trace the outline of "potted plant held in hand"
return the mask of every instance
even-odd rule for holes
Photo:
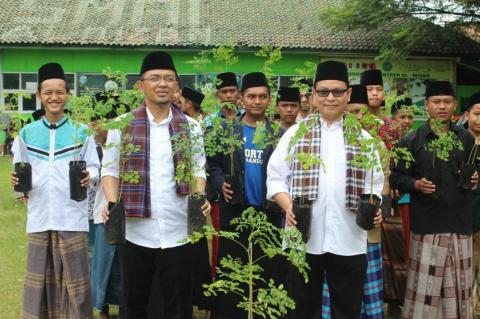
[[[75,125],[75,136],[72,137],[74,141],[74,159],[69,162],[69,175],[70,199],[80,202],[87,198],[87,187],[82,186],[81,181],[85,179],[88,175],[86,171],[86,162],[81,158],[83,143],[87,142],[88,136],[92,131],[88,130],[84,125],[89,123],[94,114],[94,112],[89,95],[78,97],[71,97],[69,100],[69,110],[67,115],[69,119]],[[87,151],[83,148],[83,152]]]
[[[125,243],[126,219],[124,204],[122,198],[123,190],[126,182],[133,184],[137,184],[139,181],[139,172],[135,171],[126,171],[125,169],[131,155],[140,151],[140,146],[130,143],[130,136],[126,133],[122,138],[120,145],[120,154],[119,187],[118,196],[116,202],[108,202],[108,208],[109,216],[108,221],[105,225],[105,241],[111,245],[117,245]]]
[[[16,162],[14,165],[15,174],[18,179],[18,183],[14,187],[14,192],[21,192],[26,193],[32,190],[32,168],[28,160],[27,152],[27,148],[24,142],[27,138],[25,130],[23,136],[17,133],[22,129],[22,120],[17,116],[13,116],[12,121],[12,136],[17,139],[20,155],[20,162]]]
[[[288,149],[288,153],[291,154],[286,160],[290,162],[298,162],[301,166],[305,174],[309,175],[308,171],[312,169],[325,169],[323,161],[319,158],[317,154],[312,153],[313,143],[312,133],[308,130],[318,122],[318,115],[315,115],[308,123],[304,122],[300,122],[298,129],[289,142]],[[295,215],[296,227],[302,235],[302,238],[305,243],[309,240],[311,231],[312,207],[312,200],[304,195],[303,195],[292,198],[292,208]],[[300,140],[304,140],[301,151],[299,152],[291,152],[292,148],[294,148]],[[306,178],[302,178],[301,183],[301,189],[302,195],[306,187]]]
[[[373,193],[373,184],[374,170],[382,170],[380,159],[377,157],[377,152],[381,151],[384,147],[381,138],[376,134],[368,138],[364,136],[362,131],[364,123],[357,120],[354,115],[348,114],[345,118],[345,138],[347,143],[357,149],[355,150],[353,158],[347,158],[351,165],[362,169],[366,177],[366,172],[370,172],[369,188],[369,192],[361,194],[356,215],[356,222],[358,226],[367,231],[371,230],[375,227],[374,220],[379,209],[381,201],[380,197]],[[374,131],[374,126],[371,130]]]
[[[196,134],[194,124],[185,124],[180,132],[171,137],[173,145],[173,154],[179,158],[175,170],[175,179],[176,183],[184,183],[188,185],[189,194],[188,195],[187,222],[187,231],[189,235],[195,232],[201,232],[206,224],[206,218],[203,213],[202,206],[206,203],[207,197],[203,187],[199,187],[199,179],[196,173],[203,169],[200,165],[198,159],[204,153],[202,138],[201,134]],[[198,188],[202,188],[201,192]]]
[[[205,147],[205,151],[207,155],[212,157],[220,155],[228,155],[229,161],[228,174],[225,174],[224,179],[225,183],[229,184],[230,188],[233,192],[232,197],[229,202],[231,205],[242,204],[244,201],[243,182],[243,174],[235,164],[234,158],[235,150],[243,148],[243,142],[239,137],[239,133],[235,131],[236,126],[239,125],[238,119],[234,118],[231,120],[222,120],[221,118],[217,118],[212,121],[212,125],[206,130],[204,135]]]
[[[457,186],[465,190],[472,190],[472,184],[471,179],[477,168],[476,167],[476,160],[477,158],[479,145],[475,144],[472,148],[468,157],[467,162],[463,162],[462,164],[462,168],[459,175],[459,178]]]
[[[125,131],[133,117],[131,113],[127,113],[121,116],[108,120],[101,120],[99,126],[105,130],[117,130],[120,137],[118,144],[111,143],[105,146],[106,150],[114,147],[119,149],[119,176],[118,195],[115,202],[108,201],[108,222],[105,223],[105,241],[111,245],[118,245],[125,242],[126,214],[122,197],[125,186],[125,183],[134,184],[138,184],[140,177],[139,171],[131,170],[127,170],[128,164],[133,154],[140,152],[142,148],[138,145],[132,143],[130,135]],[[115,164],[108,161],[108,163],[103,163],[103,167],[108,167]],[[115,113],[119,114],[118,107]],[[126,109],[121,111],[128,111]]]
[[[358,135],[359,130],[355,128],[352,132],[357,132],[358,139],[356,140],[359,147],[363,144],[366,144],[364,149],[375,148],[371,150],[377,151],[380,157],[382,167],[384,174],[384,191],[386,186],[389,191],[389,178],[391,173],[390,168],[390,164],[397,163],[400,158],[406,164],[407,169],[414,160],[412,155],[407,148],[396,146],[396,142],[389,137],[389,144],[394,145],[391,149],[388,149],[379,134],[380,127],[384,121],[380,121],[377,116],[369,113],[364,109],[362,118],[359,120],[362,128],[368,131],[374,140],[371,142],[362,141],[360,135]],[[388,219],[392,216],[391,213],[393,203],[392,196],[383,194],[381,202],[382,216],[383,219]],[[360,160],[359,167],[368,167],[369,163],[364,163]],[[353,116],[349,115],[348,121],[357,121]],[[374,152],[367,155],[370,156],[374,156]],[[349,122],[346,127],[351,127]]]

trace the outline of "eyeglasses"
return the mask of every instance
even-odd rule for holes
[[[167,83],[172,83],[176,81],[176,77],[174,76],[150,76],[150,77],[142,79],[140,80],[143,81],[148,81],[153,83],[156,84],[160,83],[162,80],[166,82]]]
[[[68,93],[67,92],[62,90],[63,91],[48,91],[50,90],[42,92],[41,93],[41,94],[49,97],[54,95],[55,93],[55,95],[63,97],[64,96]]]
[[[316,92],[317,96],[320,97],[327,98],[331,92],[333,96],[336,97],[341,97],[349,90],[347,89],[335,89],[331,90],[327,89],[320,89],[316,90]]]

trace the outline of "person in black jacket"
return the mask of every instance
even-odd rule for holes
[[[243,188],[243,197],[238,204],[232,202],[234,192],[232,186],[225,181],[225,175],[232,175],[229,155],[218,154],[208,159],[210,170],[210,178],[212,185],[220,194],[220,229],[227,231],[233,231],[235,227],[229,224],[233,218],[240,217],[242,212],[249,207],[253,207],[260,211],[265,211],[266,197],[266,170],[268,161],[273,150],[272,145],[262,148],[252,142],[258,122],[265,122],[266,129],[271,131],[271,126],[265,115],[266,110],[271,100],[270,90],[265,74],[258,72],[254,72],[244,76],[241,88],[241,95],[242,101],[245,106],[245,114],[238,119],[234,118],[231,123],[233,134],[242,142],[242,146],[236,149],[233,156],[234,175],[240,178]],[[237,305],[241,299],[237,296],[229,295],[219,295],[214,302],[214,308],[213,312],[214,318],[245,318],[246,314]],[[219,260],[228,255],[246,261],[246,254],[237,245],[229,240],[221,238],[219,245]],[[281,221],[281,215],[277,213],[267,213],[269,220],[279,228]],[[265,271],[264,275],[268,278],[272,277],[270,262],[265,259],[266,263],[262,265]],[[247,243],[246,233],[240,233],[239,242]]]
[[[472,318],[471,292],[472,274],[472,217],[469,199],[470,190],[461,189],[458,185],[461,170],[468,159],[474,143],[474,138],[464,129],[451,123],[451,118],[456,106],[454,91],[449,81],[435,81],[427,87],[425,107],[429,114],[430,120],[415,131],[405,136],[397,146],[407,148],[416,160],[408,166],[404,161],[400,160],[397,165],[393,165],[390,180],[392,187],[403,193],[411,193],[410,211],[411,225],[410,262],[402,318]],[[428,146],[447,133],[462,144],[450,150],[447,161],[437,158]],[[475,171],[471,178],[472,189],[477,187],[478,175]],[[434,120],[443,126],[438,127]]]

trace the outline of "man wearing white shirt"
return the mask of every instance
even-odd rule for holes
[[[347,68],[343,63],[328,61],[318,65],[314,86],[314,95],[313,102],[318,106],[319,114],[313,114],[303,120],[310,131],[289,147],[292,138],[298,138],[295,134],[301,125],[297,124],[284,134],[270,160],[267,171],[267,198],[273,198],[286,213],[287,225],[292,226],[296,225],[295,213],[293,209],[292,198],[305,197],[312,201],[311,236],[307,243],[307,260],[311,268],[308,284],[304,282],[303,277],[293,269],[289,269],[287,288],[296,303],[296,309],[289,314],[290,318],[314,319],[321,317],[322,289],[324,275],[328,279],[332,304],[332,318],[359,318],[367,263],[366,255],[367,233],[356,224],[354,212],[358,206],[359,196],[365,191],[370,189],[370,174],[373,174],[373,193],[380,196],[383,185],[383,174],[381,170],[365,171],[346,160],[360,151],[353,145],[349,145],[345,137],[343,117],[351,91],[348,84]],[[307,169],[300,165],[297,158],[291,155],[300,153],[306,139],[312,141],[310,151],[323,161],[323,165],[317,164]],[[363,131],[361,138],[369,138],[369,134]],[[382,220],[377,213],[376,224]]]
[[[197,122],[182,113],[180,109],[170,102],[178,84],[176,70],[171,56],[163,52],[152,52],[143,59],[138,86],[144,94],[144,104],[132,112],[134,118],[127,129],[130,135],[130,141],[140,147],[140,151],[135,153],[129,160],[126,169],[139,172],[139,184],[124,183],[122,195],[127,217],[126,228],[126,242],[121,248],[121,261],[123,265],[125,304],[128,319],[156,318],[167,318],[190,319],[192,315],[191,292],[191,245],[181,243],[187,236],[187,195],[195,191],[204,192],[205,184],[205,155],[201,152],[193,155],[192,161],[197,164],[193,173],[197,178],[197,190],[190,190],[188,185],[175,180],[175,171],[181,155],[173,153],[174,145],[170,137],[189,126],[191,136],[200,136],[194,140],[201,142],[201,130]],[[103,189],[108,202],[115,202],[118,196],[119,182],[119,167],[121,135],[119,131],[110,131],[107,138],[107,144],[117,145],[106,151],[103,159],[102,177]],[[207,202],[201,207],[205,215],[209,212],[210,206]]]
[[[98,179],[99,161],[93,136],[88,136],[86,126],[72,122],[64,115],[64,107],[68,98],[68,89],[63,68],[57,63],[47,63],[40,68],[38,74],[38,88],[37,95],[45,110],[45,117],[26,126],[22,129],[12,148],[14,155],[14,163],[27,162],[32,166],[32,190],[24,194],[28,201],[27,233],[29,242],[26,272],[24,286],[22,318],[74,318],[78,319],[93,318],[90,287],[87,248],[88,216],[88,200],[77,201],[70,199],[69,184],[69,161],[82,160],[86,162],[86,169],[81,184],[84,187]],[[11,179],[14,185],[19,183],[14,172]]]

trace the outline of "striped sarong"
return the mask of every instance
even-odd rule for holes
[[[412,233],[410,243],[410,263],[402,318],[407,319],[411,318],[426,319],[473,319],[472,302],[472,240],[471,236],[446,233],[442,234],[418,235]]]
[[[364,291],[361,315],[361,319],[384,319],[383,284],[382,257],[381,243],[368,243],[367,248],[367,261],[368,259],[367,274],[364,286]],[[328,289],[328,285],[325,277],[323,291],[322,314],[322,319],[330,319],[331,317],[330,298]]]
[[[93,318],[92,309],[92,299],[90,287],[87,246],[87,232],[80,232],[48,231],[28,234],[29,242],[26,273],[24,287],[22,318],[27,319],[47,318],[52,319],[86,319]]]

